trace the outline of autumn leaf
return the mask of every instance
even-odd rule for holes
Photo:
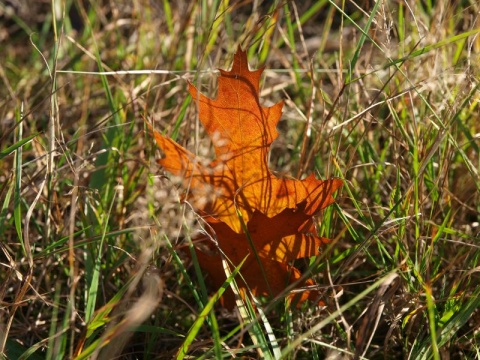
[[[320,245],[328,241],[317,236],[311,218],[322,209],[334,202],[332,195],[342,184],[342,180],[334,179],[324,181],[318,180],[312,175],[303,180],[277,178],[268,168],[268,153],[271,145],[278,135],[276,127],[282,113],[283,101],[271,107],[262,107],[259,102],[259,82],[263,69],[249,71],[246,53],[240,49],[235,55],[231,71],[220,70],[219,86],[217,98],[212,100],[201,93],[190,83],[189,92],[199,105],[199,117],[214,146],[216,158],[209,163],[198,158],[172,140],[154,131],[155,140],[165,155],[159,162],[166,170],[185,179],[185,186],[189,191],[186,198],[209,225],[208,230],[210,236],[218,241],[216,246],[211,240],[207,242],[208,252],[198,252],[198,258],[201,266],[211,277],[216,286],[223,284],[225,277],[220,256],[214,247],[218,246],[234,266],[248,256],[241,272],[245,280],[238,283],[244,294],[250,290],[254,295],[273,296],[280,294],[287,285],[300,279],[302,273],[291,264],[296,259],[317,255]],[[300,301],[318,296],[314,290],[300,295]],[[231,307],[233,303],[231,294],[224,297],[224,305]],[[313,280],[306,280],[305,285],[313,285]]]

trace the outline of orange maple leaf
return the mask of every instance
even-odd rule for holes
[[[215,147],[216,159],[207,164],[172,140],[154,131],[154,135],[158,146],[163,150],[164,156],[159,162],[166,170],[185,179],[185,185],[189,187],[188,200],[210,226],[208,231],[217,239],[218,246],[233,265],[237,265],[249,254],[241,273],[246,282],[237,282],[244,294],[250,289],[254,295],[273,296],[280,294],[288,284],[300,279],[301,272],[290,264],[295,260],[316,255],[320,246],[328,240],[317,237],[311,217],[335,201],[331,194],[344,184],[338,178],[325,181],[318,180],[312,175],[303,180],[277,178],[268,168],[268,153],[270,146],[277,136],[276,126],[281,116],[283,101],[271,107],[262,107],[259,102],[259,81],[263,69],[249,72],[246,52],[239,49],[234,58],[231,71],[220,70],[218,96],[214,101],[200,93],[193,85],[189,83],[189,91],[199,105],[199,117]],[[200,264],[210,275],[217,286],[222,286],[225,278],[220,256],[213,251],[209,254],[197,251]],[[318,294],[314,291],[307,291],[300,296],[300,302],[308,298],[314,299]],[[226,306],[231,307],[234,301],[230,293],[223,299]],[[209,242],[210,250],[215,250],[214,244]],[[305,283],[313,286],[313,281],[309,279]]]

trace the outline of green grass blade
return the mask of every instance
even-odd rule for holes
[[[33,134],[29,136],[8,147],[5,149],[0,151],[0,160],[9,155],[13,152],[32,140],[34,138],[39,135],[37,134]]]
[[[115,201],[112,201],[110,208],[104,219],[103,231],[96,253],[96,258],[94,263],[94,267],[92,271],[90,285],[89,283],[87,295],[88,294],[86,305],[85,314],[85,321],[88,322],[92,319],[96,306],[100,282],[101,267],[103,259],[104,249],[104,244],[108,228],[108,220]]]
[[[14,219],[15,227],[17,234],[19,240],[21,244],[23,250],[24,256],[28,256],[23,237],[22,224],[23,223],[22,214],[21,185],[23,157],[22,155],[23,153],[21,145],[15,151],[15,160],[14,165],[15,171],[14,184],[15,184],[14,191]],[[20,121],[21,115],[18,110],[16,114],[17,122],[19,123],[18,128],[18,138],[21,143],[23,136],[23,123]]]
[[[234,278],[238,273],[245,260],[243,260],[232,272],[226,280],[223,286],[210,298],[205,306],[195,321],[188,333],[183,344],[179,350],[176,357],[177,360],[183,360],[188,353],[188,350],[201,328],[205,320],[210,312],[212,311],[213,307],[217,302],[225,291],[230,285]]]

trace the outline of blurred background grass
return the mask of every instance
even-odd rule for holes
[[[479,358],[479,188],[479,4],[475,1],[307,1],[303,2],[231,1],[67,1],[0,2],[0,82],[0,267],[0,344],[4,359],[223,357],[318,358],[349,356],[395,359]],[[266,66],[261,100],[266,106],[285,98],[286,104],[270,159],[272,169],[284,174],[302,177],[313,172],[320,178],[341,177],[346,183],[335,204],[320,215],[317,231],[333,240],[318,263],[309,261],[316,280],[325,293],[326,309],[306,305],[300,312],[280,304],[268,308],[264,319],[250,312],[248,321],[216,307],[211,313],[207,295],[216,292],[197,277],[183,251],[198,226],[194,212],[179,202],[178,182],[165,176],[156,163],[159,154],[145,131],[144,120],[154,121],[155,127],[199,155],[211,158],[210,144],[199,125],[195,105],[187,95],[186,80],[193,81],[206,95],[215,96],[217,68],[228,69],[238,45],[248,49],[251,69]]]

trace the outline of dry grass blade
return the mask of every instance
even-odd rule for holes
[[[381,318],[384,313],[385,304],[391,300],[398,290],[402,281],[397,273],[393,273],[380,285],[375,294],[372,302],[364,314],[362,322],[357,332],[356,337],[354,360],[365,356],[370,345],[373,337],[378,327]]]
[[[106,346],[96,352],[92,355],[91,359],[111,359],[120,356],[125,347],[133,335],[133,331],[154,313],[162,299],[164,291],[164,283],[159,274],[149,269],[142,275],[143,289],[143,293],[135,300],[129,303],[125,303],[121,308],[117,310],[119,318],[118,323],[111,323],[102,339],[100,344],[106,344]],[[126,312],[122,316],[121,312]]]

